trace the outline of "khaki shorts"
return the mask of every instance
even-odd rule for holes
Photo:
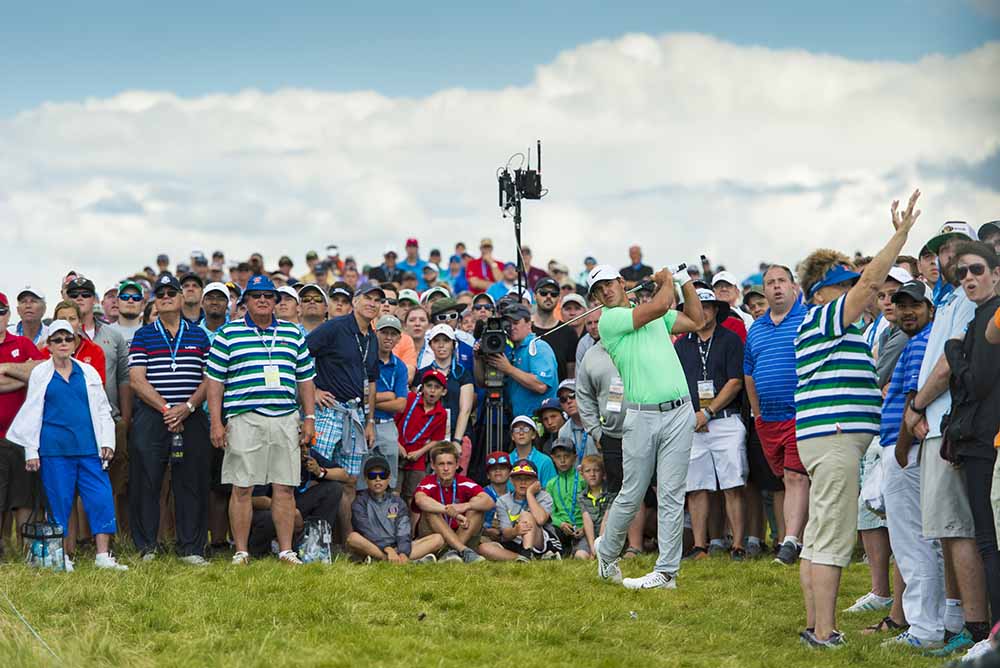
[[[934,437],[926,440],[920,451],[920,492],[922,519],[922,534],[926,539],[961,538],[975,538],[975,528],[962,471],[940,457],[941,437]]]
[[[860,463],[872,440],[872,435],[852,433],[805,439],[798,442],[798,454],[810,478],[809,517],[804,533],[801,558],[819,564],[844,568],[849,565],[856,540],[858,510]]]
[[[300,485],[301,457],[299,443],[299,417],[297,412],[279,417],[271,417],[250,412],[231,417],[226,427],[227,445],[222,465],[221,483],[247,488],[257,485],[274,484],[296,486]]]

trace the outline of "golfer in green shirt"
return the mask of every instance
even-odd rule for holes
[[[605,532],[595,543],[599,578],[621,583],[628,589],[675,588],[682,550],[683,512],[687,473],[695,421],[685,375],[675,352],[671,335],[698,331],[704,318],[701,303],[686,271],[681,269],[672,276],[670,270],[664,268],[651,278],[658,288],[652,300],[633,308],[626,294],[624,281],[616,269],[599,265],[589,273],[588,282],[589,291],[604,307],[599,323],[601,341],[616,366],[624,386],[624,396],[609,397],[609,407],[625,411],[622,451],[623,461],[623,484],[607,516]],[[652,572],[640,578],[623,579],[618,563],[627,530],[655,473],[656,480],[659,556]],[[688,310],[687,315],[671,309],[675,297],[674,282],[680,285]]]

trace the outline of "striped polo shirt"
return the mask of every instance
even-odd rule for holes
[[[224,384],[223,411],[227,419],[249,411],[273,417],[289,414],[297,410],[297,383],[312,380],[315,375],[314,364],[302,335],[296,324],[272,318],[272,324],[265,329],[258,328],[248,314],[244,319],[232,321],[219,328],[209,354],[206,373],[209,378]],[[265,369],[269,365],[278,366],[279,387],[266,388]]]
[[[798,380],[795,392],[796,418],[796,436],[798,440],[848,433],[878,434],[882,401],[871,353],[863,334],[856,324],[843,322],[846,294],[828,305],[809,307],[795,340],[795,355]]]
[[[176,404],[187,402],[202,382],[210,345],[208,338],[200,328],[181,319],[177,337],[173,336],[161,323],[155,322],[138,329],[133,336],[129,356],[129,368],[145,367],[147,380],[167,403]]]
[[[752,377],[759,397],[762,421],[777,422],[795,419],[795,388],[798,381],[795,358],[795,339],[800,325],[805,317],[807,308],[797,299],[794,305],[778,325],[773,322],[770,309],[750,327],[745,344],[743,370],[745,375]]]
[[[883,403],[881,415],[880,443],[883,447],[894,446],[898,440],[908,393],[917,391],[921,365],[926,351],[932,323],[928,323],[919,333],[910,338],[900,355],[892,374]]]

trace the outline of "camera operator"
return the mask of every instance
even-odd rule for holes
[[[548,344],[540,340],[535,343],[534,355],[530,349],[531,341],[537,337],[532,331],[531,311],[521,304],[512,304],[502,311],[505,324],[509,327],[508,336],[514,347],[509,358],[506,354],[477,355],[474,366],[476,382],[480,386],[484,385],[485,375],[484,365],[488,364],[504,375],[504,391],[512,415],[532,415],[546,398],[556,398],[557,374],[557,364],[554,352]]]

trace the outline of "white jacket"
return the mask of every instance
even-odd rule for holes
[[[55,372],[54,364],[51,359],[43,362],[33,369],[29,378],[26,400],[17,414],[7,432],[6,439],[25,448],[25,460],[38,458],[46,389]],[[109,403],[99,374],[93,367],[71,358],[72,363],[78,365],[84,373],[90,413],[99,454],[101,448],[115,449],[115,427]]]

